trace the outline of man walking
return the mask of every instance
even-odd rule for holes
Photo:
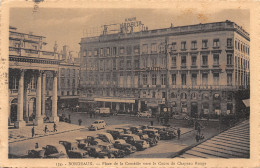
[[[44,132],[47,133],[48,129],[47,125],[45,125]]]
[[[56,127],[57,129],[56,123],[54,123],[53,128],[54,129],[53,132],[57,132],[57,131]]]
[[[31,132],[32,130],[32,137],[34,137],[35,132],[34,127],[33,125]]]
[[[179,127],[177,130],[178,139],[180,139],[181,131]]]

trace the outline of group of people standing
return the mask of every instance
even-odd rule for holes
[[[32,137],[36,136],[35,135],[35,129],[34,124],[31,130],[32,134]],[[55,122],[53,125],[53,132],[57,132],[57,126]],[[43,130],[45,134],[48,132],[49,132],[47,125],[45,125],[44,130]]]

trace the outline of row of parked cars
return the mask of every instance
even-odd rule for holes
[[[122,158],[137,151],[145,150],[150,147],[156,146],[160,140],[172,139],[176,137],[175,129],[163,126],[151,126],[143,125],[141,126],[124,127],[120,127],[113,129],[109,129],[104,132],[97,134],[93,136],[79,137],[74,140],[70,141],[60,141],[56,144],[48,145],[34,149],[28,150],[27,155],[19,157],[26,158],[91,158]],[[105,124],[104,120],[98,120],[93,123],[95,124],[100,123],[104,124],[101,128],[105,128]],[[90,129],[94,126],[89,126],[90,130],[97,130],[95,129]]]

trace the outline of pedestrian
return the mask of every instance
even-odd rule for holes
[[[197,130],[197,131],[200,136],[201,130],[201,129],[200,125],[198,125]]]
[[[47,125],[45,125],[44,132],[47,133],[48,129]]]
[[[92,112],[90,112],[90,118],[92,118]]]
[[[201,133],[200,138],[200,140],[203,140],[205,138],[203,134],[204,133]]]
[[[80,119],[78,120],[79,126],[81,126],[82,120]]]
[[[157,115],[157,119],[158,123],[160,123],[160,119],[159,115]]]
[[[38,149],[39,147],[38,143],[35,143],[35,149]]]
[[[200,137],[197,133],[195,138],[196,140],[196,142],[199,142],[200,138]]]
[[[35,134],[35,130],[33,125],[31,132],[32,130],[32,136],[33,138]]]
[[[55,121],[53,127],[54,131],[52,132],[57,132],[57,128],[56,130],[57,127]]]
[[[150,121],[151,126],[153,126],[153,121]]]
[[[179,127],[177,130],[178,139],[180,139],[181,131]]]

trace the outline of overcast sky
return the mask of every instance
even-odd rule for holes
[[[211,13],[207,13],[203,12],[203,14],[195,9],[191,10],[163,9],[72,9],[40,8],[37,13],[33,13],[31,8],[14,8],[10,10],[10,25],[18,28],[19,31],[26,33],[33,32],[33,34],[45,36],[48,44],[46,47],[47,50],[53,50],[54,43],[56,40],[60,51],[63,45],[69,45],[71,50],[79,51],[79,44],[78,44],[83,36],[83,31],[97,29],[106,24],[117,23],[123,23],[125,18],[137,17],[135,18],[141,21],[144,25],[149,27],[149,30],[154,29],[171,27],[170,26],[172,22],[176,26],[180,26],[194,24],[223,21],[228,20],[235,22],[249,32],[249,28],[250,14],[249,10],[231,10],[211,11]]]

